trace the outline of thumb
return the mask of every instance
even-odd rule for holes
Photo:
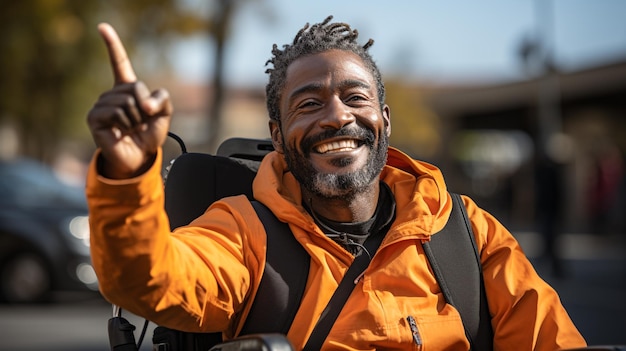
[[[144,100],[142,103],[142,108],[146,114],[151,115],[165,115],[170,116],[173,112],[173,108],[171,103],[170,96],[168,91],[164,89],[159,89],[152,92],[149,98]]]

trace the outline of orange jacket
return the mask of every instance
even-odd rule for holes
[[[103,295],[111,302],[158,324],[189,331],[224,331],[227,338],[237,335],[248,312],[263,272],[265,253],[265,235],[263,227],[247,199],[241,195],[215,202],[206,213],[187,226],[170,233],[161,180],[161,153],[150,170],[138,178],[121,181],[108,180],[98,176],[93,160],[88,174],[87,193],[90,209],[92,257]],[[368,268],[345,305],[324,345],[325,350],[469,350],[458,311],[446,303],[426,260],[420,244],[443,227],[450,215],[451,203],[441,172],[435,167],[415,160],[390,147],[388,163],[380,178],[390,186],[397,204],[396,219]],[[584,346],[585,342],[562,306],[556,292],[539,277],[514,238],[497,220],[481,209],[469,198],[463,197],[481,255],[494,333],[494,350],[551,350]],[[305,293],[288,337],[298,350],[303,347],[318,318],[353,259],[350,253],[323,234],[302,206],[299,186],[279,154],[271,153],[264,160],[253,185],[255,198],[268,206],[278,218],[289,223],[293,234],[311,256],[310,271]],[[419,338],[417,343],[407,320],[410,315],[416,321]]]

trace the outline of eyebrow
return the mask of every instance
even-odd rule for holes
[[[357,87],[367,89],[371,89],[371,85],[361,80],[355,79],[348,79],[350,80],[345,80],[341,82],[340,81],[339,88],[341,89],[352,88]]]
[[[288,100],[291,101],[299,95],[311,92],[318,92],[324,88],[324,84],[315,82],[303,86],[298,88],[291,93]],[[355,79],[350,79],[342,81],[338,84],[338,89],[342,90],[355,87],[367,89],[371,89],[371,85],[361,80]]]
[[[314,82],[314,83],[307,84],[296,89],[289,95],[288,100],[289,101],[291,101],[300,95],[311,92],[315,92],[319,91],[323,89],[323,84]]]

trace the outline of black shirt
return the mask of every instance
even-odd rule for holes
[[[362,222],[337,222],[317,215],[312,209],[305,205],[306,210],[311,214],[317,224],[324,233],[338,243],[355,256],[360,255],[364,249],[363,244],[370,235],[386,235],[395,217],[395,200],[391,191],[388,185],[381,181],[380,184],[380,190],[376,210],[371,218]]]

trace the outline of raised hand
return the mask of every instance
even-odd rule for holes
[[[122,42],[114,29],[109,24],[103,23],[98,26],[99,32],[106,44],[108,51],[115,82],[113,88],[103,93],[88,114],[87,122],[96,145],[100,148],[103,159],[99,169],[102,175],[109,178],[120,179],[132,177],[140,174],[152,165],[158,149],[166,139],[173,110],[168,91],[161,89],[151,92],[144,83],[138,81]]]

